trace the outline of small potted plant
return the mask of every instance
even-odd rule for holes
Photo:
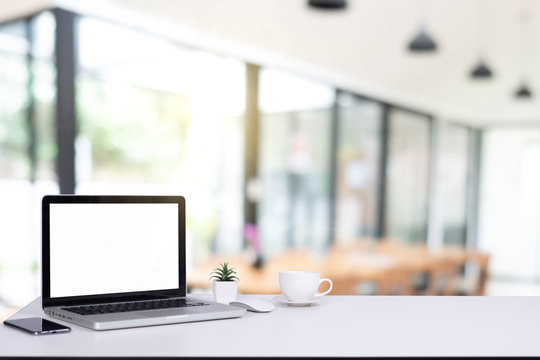
[[[211,272],[210,277],[213,281],[212,287],[215,301],[221,303],[228,304],[236,298],[238,287],[238,277],[236,276],[236,272],[234,268],[230,268],[228,263],[225,262]]]

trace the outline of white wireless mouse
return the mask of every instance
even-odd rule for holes
[[[229,305],[245,308],[249,311],[256,312],[269,312],[275,309],[275,306],[271,302],[263,300],[257,299],[244,299],[230,302]]]

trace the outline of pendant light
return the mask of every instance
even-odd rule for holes
[[[486,41],[485,36],[486,30],[485,17],[487,13],[486,8],[480,6],[480,2],[481,1],[477,0],[476,4],[477,6],[477,25],[478,43],[479,53],[477,62],[471,70],[469,74],[472,79],[489,79],[493,77],[493,72],[486,59],[485,52],[485,43]]]
[[[528,67],[526,63],[526,58],[525,49],[529,48],[531,43],[528,38],[531,32],[528,27],[530,20],[530,13],[526,10],[522,10],[519,17],[521,29],[521,32],[519,41],[521,61],[522,80],[519,86],[514,93],[514,97],[520,99],[528,99],[532,98],[532,92],[530,89],[526,80],[528,78],[527,73],[526,75]]]
[[[427,33],[424,25],[421,25],[418,33],[408,45],[409,51],[414,52],[432,52],[437,50],[437,46],[435,42],[429,34]]]
[[[308,0],[308,5],[311,7],[325,9],[340,9],[344,8],[348,5],[347,4],[346,0]]]
[[[494,75],[493,74],[483,57],[480,57],[477,64],[471,71],[470,76],[475,79],[486,79],[490,78]]]
[[[532,97],[532,93],[526,83],[522,83],[520,87],[516,90],[515,94],[514,94],[516,98],[527,99]]]
[[[415,53],[431,53],[437,51],[437,45],[433,37],[428,34],[427,29],[425,18],[425,4],[423,1],[420,6],[420,11],[421,13],[418,32],[408,45],[408,51]]]

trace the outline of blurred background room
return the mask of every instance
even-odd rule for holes
[[[540,66],[540,2],[532,0],[70,0],[0,0],[0,319],[40,296],[41,197],[46,194],[99,194],[184,195],[187,203],[187,258],[188,292],[211,292],[210,271],[225,260],[238,270],[240,293],[279,293],[278,270],[312,269],[334,280],[333,294],[394,295],[540,295]]]

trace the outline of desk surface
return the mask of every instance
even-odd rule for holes
[[[327,296],[315,306],[301,308],[279,305],[270,313],[247,312],[243,318],[97,332],[71,324],[72,333],[55,335],[33,336],[0,324],[0,356],[267,356],[271,357],[286,356],[354,356],[359,357],[392,356],[540,356],[540,297],[443,297]],[[16,317],[43,316],[38,298],[14,316]],[[273,295],[242,295],[238,297],[257,297],[273,301]]]

